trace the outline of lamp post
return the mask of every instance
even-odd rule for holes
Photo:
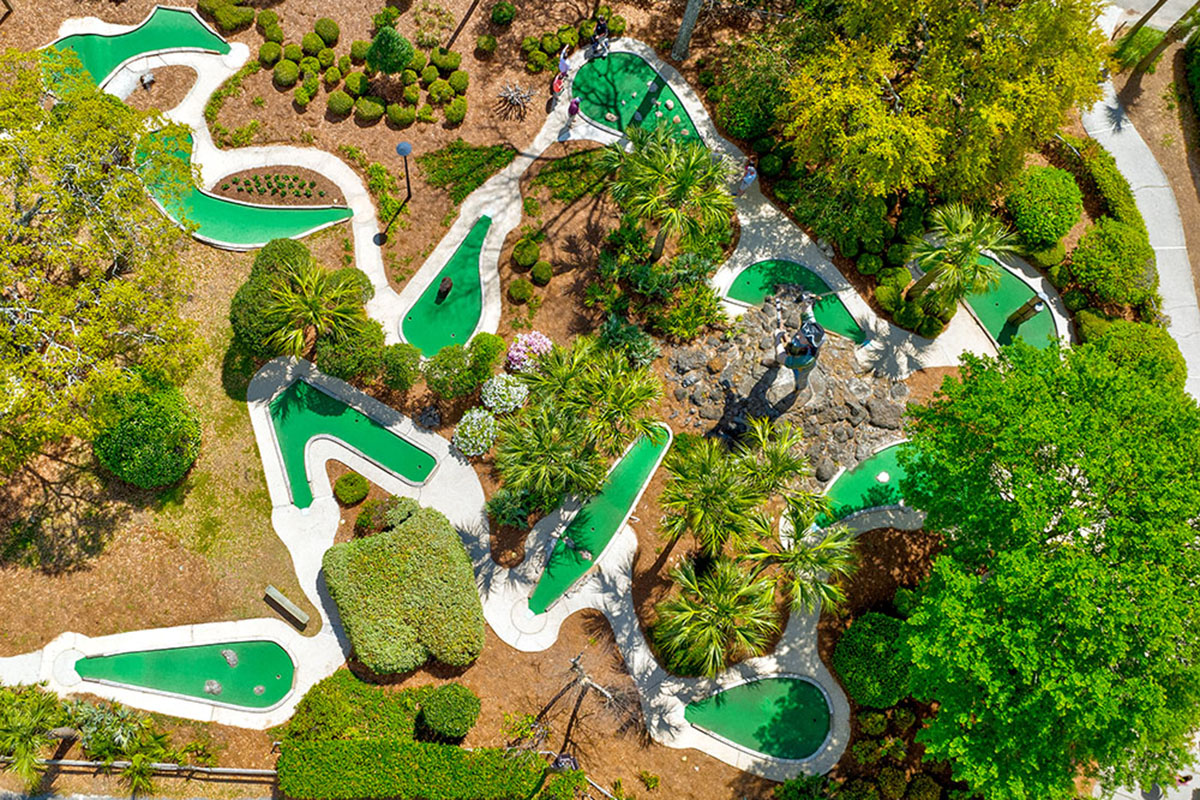
[[[384,231],[375,236],[375,243],[380,246],[386,243],[391,226],[396,218],[410,199],[412,195],[408,163],[408,157],[412,151],[412,146],[410,142],[404,141],[397,144],[396,153],[403,158],[405,170],[406,196],[386,224]]]

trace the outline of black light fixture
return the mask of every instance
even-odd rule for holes
[[[411,142],[403,141],[396,145],[396,153],[403,158],[405,170],[406,196],[388,221],[383,231],[374,237],[375,244],[381,246],[386,243],[391,226],[412,196],[411,185],[408,163],[408,156],[413,152]]]

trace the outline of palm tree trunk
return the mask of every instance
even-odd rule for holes
[[[1196,1],[1167,31],[1160,42],[1138,62],[1134,69],[1134,73],[1142,73],[1149,69],[1163,52],[1173,43],[1181,38],[1193,28],[1195,24],[1194,16],[1200,9],[1200,0]]]
[[[688,0],[677,36],[671,51],[671,58],[678,62],[682,62],[688,57],[690,40],[704,0]]]
[[[937,278],[938,272],[937,268],[931,268],[914,284],[909,288],[906,296],[910,300],[914,300],[920,297],[924,293]]]
[[[652,263],[656,262],[662,257],[668,232],[666,226],[662,226],[658,232],[650,259]]]
[[[1145,26],[1148,22],[1161,8],[1168,0],[1158,0],[1134,25],[1131,29],[1123,35],[1131,39],[1141,28]]]

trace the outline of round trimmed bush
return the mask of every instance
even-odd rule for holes
[[[858,271],[864,275],[874,275],[879,273],[883,266],[883,261],[879,255],[868,253],[862,255],[857,259],[856,264]]]
[[[428,64],[428,57],[424,51],[416,49],[413,54],[410,62],[408,68],[413,70],[419,74]]]
[[[940,800],[942,792],[940,785],[931,777],[925,774],[918,774],[912,780],[905,795],[906,800]]]
[[[1102,217],[1082,238],[1072,254],[1071,272],[1075,279],[1089,290],[1103,303],[1136,305],[1148,299],[1157,289],[1158,277],[1154,265],[1154,253],[1144,233],[1140,230],[1110,217]]]
[[[875,288],[875,297],[881,308],[887,313],[894,314],[901,302],[901,290],[893,286],[887,285],[880,285]]]
[[[334,493],[339,502],[344,506],[353,506],[365,499],[369,491],[369,483],[365,477],[355,472],[350,472],[338,478],[333,485]]]
[[[429,86],[441,77],[438,70],[434,65],[429,65],[422,69],[420,74],[421,80],[421,84],[424,86]]]
[[[451,683],[438,688],[432,692],[426,700],[421,703],[420,720],[425,729],[439,739],[460,740],[465,737],[474,725],[481,711],[481,701],[469,688],[456,683]]]
[[[465,413],[456,427],[452,440],[453,444],[465,455],[469,457],[481,456],[491,448],[498,433],[498,425],[495,418],[491,412],[483,408],[473,408]]]
[[[320,36],[313,32],[308,32],[302,37],[301,48],[306,55],[316,56],[325,45]]]
[[[398,391],[408,391],[421,379],[421,351],[414,345],[407,343],[400,343],[388,346],[384,350],[382,356],[382,382],[387,388]]]
[[[522,238],[514,247],[512,256],[515,263],[522,268],[530,268],[539,260],[540,248],[535,240],[528,238]]]
[[[548,33],[541,36],[539,43],[540,49],[548,56],[552,56],[556,58],[562,48],[562,43],[555,34]]]
[[[492,6],[490,17],[492,23],[502,26],[506,26],[512,23],[516,13],[515,6],[507,0],[501,0]]]
[[[895,705],[907,694],[910,664],[904,659],[900,641],[902,621],[880,613],[868,612],[855,619],[836,646],[833,658],[833,665],[849,695],[860,705],[876,708],[885,708]]]
[[[427,103],[420,106],[417,111],[417,120],[426,123],[435,122],[437,118],[433,106]]]
[[[360,63],[364,61],[371,44],[369,41],[359,40],[354,40],[351,45],[350,55],[352,60],[356,63]]]
[[[372,123],[376,122],[383,117],[386,107],[382,98],[374,96],[368,96],[364,95],[359,97],[354,103],[355,117],[357,121],[365,123]]]
[[[878,279],[879,283],[892,286],[902,290],[911,282],[912,278],[911,274],[908,269],[901,267],[890,267],[880,271]]]
[[[419,79],[419,75],[415,71],[411,69],[405,69],[401,74],[401,81],[402,85],[407,86],[412,85],[417,83]]]
[[[365,75],[361,72],[353,72],[345,77],[345,90],[353,97],[359,97],[365,94],[369,91],[369,82]]]
[[[259,250],[252,265],[250,272],[250,280],[262,278],[293,268],[297,268],[307,263],[312,257],[308,247],[301,242],[295,240],[283,238],[278,238],[270,241]]]
[[[539,73],[549,68],[550,64],[550,60],[548,56],[539,49],[529,54],[525,66],[526,70],[531,73]]]
[[[266,41],[275,43],[282,44],[284,37],[284,33],[281,26],[277,24],[273,24],[266,27],[263,31],[263,36]]]
[[[1176,341],[1164,329],[1151,324],[1115,319],[1101,333],[1089,342],[1089,346],[1101,351],[1113,362],[1139,374],[1157,385],[1163,383],[1183,388],[1187,375],[1187,368]]]
[[[416,84],[410,84],[412,85],[405,86],[403,92],[403,99],[405,103],[414,106],[419,102],[420,96],[420,87]]]
[[[894,267],[903,266],[908,259],[909,247],[906,243],[900,242],[896,242],[888,247],[886,253],[886,260],[889,265]]]
[[[334,270],[330,275],[329,280],[330,284],[341,286],[347,286],[356,290],[358,297],[358,302],[364,304],[373,298],[375,294],[375,288],[365,273],[354,267],[347,266]]]
[[[297,64],[290,60],[285,59],[276,63],[273,73],[273,79],[276,84],[281,87],[287,88],[295,85],[299,78],[299,68]]]
[[[558,29],[556,34],[563,46],[573,48],[577,47],[579,42],[579,35],[578,31],[574,26],[568,25],[564,25]]]
[[[781,173],[784,165],[783,160],[780,156],[773,153],[770,153],[763,156],[759,161],[758,171],[765,177],[775,177]]]
[[[327,47],[319,51],[317,55],[318,62],[322,69],[328,69],[334,65],[337,59],[336,54],[333,49]]]
[[[623,16],[619,15],[610,15],[608,22],[610,37],[614,39],[622,36],[626,30],[627,22]]]
[[[416,110],[412,105],[390,104],[386,108],[386,113],[388,121],[392,124],[399,127],[406,127],[413,124],[416,118]]]
[[[343,76],[349,74],[352,70],[352,58],[348,55],[343,55],[338,58],[337,65],[339,70]]]
[[[540,52],[540,42],[538,38],[533,36],[527,36],[522,40],[521,49],[522,53],[528,58],[535,52]]]
[[[335,66],[331,66],[325,72],[323,77],[327,86],[333,86],[340,82],[342,77],[339,69]]]
[[[1059,242],[1079,220],[1083,209],[1082,194],[1072,175],[1064,170],[1052,167],[1033,166],[1026,169],[1017,177],[1005,201],[1008,211],[1012,215],[1015,229],[1030,249],[1045,249]]]
[[[1027,257],[1032,264],[1042,269],[1048,269],[1062,263],[1066,256],[1065,245],[1061,242],[1057,242],[1049,248],[1032,251],[1027,253]]]
[[[271,67],[279,61],[282,56],[282,49],[278,43],[268,41],[260,46],[258,53],[258,61],[265,67]]]
[[[366,320],[339,340],[328,337],[319,337],[316,347],[316,362],[321,371],[334,377],[347,381],[358,378],[372,380],[381,370],[384,336],[381,324],[374,320]]]
[[[199,417],[178,388],[163,383],[147,382],[135,389],[110,396],[102,401],[101,428],[93,443],[94,454],[104,467],[125,482],[144,489],[149,489],[174,484],[184,477],[198,456],[201,439],[201,429]]]
[[[533,283],[539,286],[545,286],[549,284],[553,277],[553,267],[548,261],[540,260],[535,263],[531,269],[530,276]]]
[[[284,46],[284,58],[297,63],[305,56],[304,52],[301,46],[293,43]]]
[[[508,289],[508,296],[511,301],[516,304],[523,304],[527,302],[531,299],[534,293],[533,286],[529,281],[522,278],[517,278],[510,283]]]
[[[453,71],[447,79],[448,83],[455,93],[460,95],[465,94],[469,83],[469,73],[464,70],[458,69]]]
[[[904,771],[895,767],[888,766],[881,769],[879,776],[879,788],[883,800],[901,800],[908,786],[908,782]]]
[[[943,320],[935,316],[929,316],[920,320],[915,331],[924,338],[934,339],[944,331],[946,324]]]
[[[233,335],[234,343],[242,352],[255,358],[265,358],[275,354],[268,344],[269,337],[274,333],[275,327],[261,311],[272,301],[272,292],[270,282],[265,275],[256,277],[252,274],[251,279],[242,284],[231,300],[229,315]]]
[[[331,47],[337,44],[340,34],[340,29],[337,23],[332,19],[324,17],[318,19],[314,25],[314,31],[322,40],[326,46]]]
[[[467,99],[462,96],[455,96],[445,108],[444,115],[447,122],[453,125],[460,124],[465,118],[467,111]]]
[[[338,89],[329,94],[327,102],[327,108],[329,112],[335,115],[344,117],[350,113],[354,106],[354,98],[345,91]]]
[[[489,34],[484,34],[477,37],[476,44],[476,48],[477,52],[487,55],[492,55],[495,51],[497,47],[497,41],[495,37]]]
[[[318,59],[313,56],[305,56],[299,63],[299,68],[302,74],[307,75],[311,74],[316,75],[322,71],[322,67]]]
[[[259,29],[263,30],[279,22],[279,16],[274,10],[268,9],[264,9],[257,14],[256,24]]]
[[[429,55],[430,62],[443,74],[448,74],[458,69],[461,64],[462,56],[460,52],[446,50],[445,48],[439,47],[431,51]]]
[[[428,92],[430,102],[438,105],[442,105],[448,102],[455,94],[448,81],[439,78],[430,85]]]
[[[311,101],[312,95],[306,86],[301,85],[296,87],[294,94],[294,101],[297,106],[302,109],[306,108]]]

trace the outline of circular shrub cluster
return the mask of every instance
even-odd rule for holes
[[[305,55],[301,46],[293,43],[285,46],[284,49],[284,57],[288,60],[295,62],[299,62]]]
[[[464,120],[467,112],[467,101],[465,97],[459,96],[451,100],[449,104],[445,107],[444,115],[447,122],[451,124],[459,124]]]
[[[426,730],[438,738],[450,740],[462,740],[474,725],[479,715],[481,707],[480,699],[468,688],[459,684],[451,683],[434,690],[427,699],[421,703],[420,720]]]
[[[384,336],[381,325],[377,321],[367,320],[349,332],[340,340],[325,336],[318,338],[315,355],[317,363],[322,372],[343,380],[351,380],[357,378],[370,379],[379,373],[384,347]]]
[[[492,6],[490,18],[494,24],[504,26],[511,24],[515,17],[516,12],[515,7],[512,3],[507,0],[501,0]]]
[[[295,85],[299,78],[299,67],[295,62],[285,59],[277,63],[273,72],[273,79],[275,83],[281,87],[287,88]]]
[[[441,79],[436,79],[430,86],[428,92],[430,101],[435,104],[441,105],[447,103],[455,94],[448,81]]]
[[[469,75],[467,71],[459,69],[453,71],[447,80],[451,88],[458,94],[465,94],[469,83]]]
[[[483,34],[478,37],[476,41],[476,50],[480,53],[487,55],[493,54],[497,47],[497,41],[495,37],[489,34]]]
[[[456,427],[452,440],[454,445],[465,455],[471,457],[479,456],[487,452],[491,447],[498,433],[498,424],[493,414],[485,408],[473,408],[465,413]]]
[[[1142,231],[1110,217],[1102,217],[1082,238],[1072,254],[1071,274],[1103,303],[1136,305],[1148,299],[1157,288],[1157,274],[1154,268],[1154,253]]]
[[[369,484],[366,478],[355,472],[350,472],[338,478],[334,485],[334,493],[339,502],[345,506],[352,506],[365,499],[369,491]]]
[[[1052,246],[1064,237],[1079,220],[1082,212],[1082,193],[1071,174],[1059,168],[1034,166],[1027,169],[1018,176],[1005,201],[1017,232],[1030,249],[1041,250]]]
[[[327,18],[319,18],[315,23],[314,28],[315,32],[322,40],[326,46],[331,47],[337,44],[340,34],[340,30],[338,25],[333,19]]]
[[[428,65],[421,70],[420,74],[421,84],[427,87],[439,79],[440,74],[437,68],[432,65]]]
[[[419,102],[420,96],[420,88],[415,84],[410,84],[404,88],[402,96],[405,103],[411,106],[415,106]]]
[[[520,379],[508,374],[498,374],[487,380],[482,387],[481,398],[485,406],[496,414],[504,414],[509,413],[521,407],[528,397],[529,389]]]
[[[370,47],[371,42],[363,40],[354,40],[351,45],[350,55],[352,60],[357,63],[363,62]]]
[[[462,56],[459,52],[446,50],[445,48],[439,47],[431,51],[429,55],[430,62],[443,74],[447,74],[459,69],[461,64]]]
[[[313,32],[308,32],[302,37],[301,44],[301,48],[306,55],[316,56],[325,45],[320,36]]]
[[[274,10],[268,9],[264,9],[258,13],[256,23],[260,30],[264,30],[269,27],[279,22],[279,16]]]
[[[516,304],[522,304],[528,302],[532,297],[534,292],[533,286],[529,281],[522,278],[517,278],[510,283],[508,289],[508,296],[511,301]]]
[[[903,659],[899,638],[903,624],[901,620],[880,613],[868,612],[857,618],[839,641],[834,652],[833,665],[848,693],[859,705],[877,708],[886,708],[897,704],[908,692],[909,663]]]
[[[540,248],[536,241],[528,238],[523,238],[514,246],[513,255],[513,259],[518,266],[524,268],[530,268],[538,261],[540,254]]]
[[[553,267],[548,261],[540,260],[535,263],[531,269],[530,276],[533,283],[539,286],[544,286],[548,285],[553,277]]]
[[[356,120],[366,123],[370,123],[378,121],[385,114],[385,105],[382,98],[371,96],[361,96],[355,102],[355,116]]]
[[[324,72],[324,80],[327,86],[333,86],[340,82],[342,76],[337,66],[331,66]]]
[[[174,484],[183,478],[198,456],[201,438],[201,428],[197,414],[177,388],[163,384],[151,384],[106,399],[103,404],[105,409],[104,422],[93,443],[94,453],[103,466],[123,481],[144,489],[149,489]]]
[[[271,67],[279,61],[282,56],[282,49],[278,43],[268,41],[259,47],[258,56],[259,63],[266,67]]]
[[[316,74],[320,72],[322,68],[319,60],[314,56],[305,56],[299,63],[300,72],[306,75],[311,74]]]
[[[345,91],[338,89],[329,94],[327,102],[327,107],[330,113],[339,116],[344,116],[350,113],[354,105],[354,99]]]
[[[388,121],[392,124],[399,127],[406,127],[410,125],[415,121],[416,115],[416,110],[412,105],[394,104],[387,105],[386,112]]]

